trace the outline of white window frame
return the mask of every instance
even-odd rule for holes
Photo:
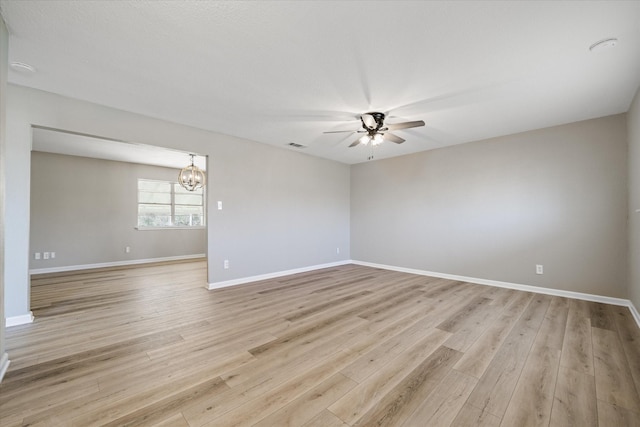
[[[136,208],[136,225],[134,228],[141,231],[148,230],[167,230],[186,229],[190,230],[199,229],[206,229],[206,191],[202,190],[202,204],[203,210],[202,225],[189,226],[181,225],[174,225],[176,204],[175,199],[175,188],[180,184],[176,181],[138,178],[136,182],[137,187],[136,188],[137,201]],[[140,203],[140,193],[139,182],[141,181],[154,182],[159,182],[169,184],[171,189],[170,195],[171,197],[171,202],[170,206],[171,210],[171,215],[169,220],[171,224],[166,226],[142,226],[139,224],[140,208],[140,204],[151,204],[149,203]],[[186,206],[198,206],[196,205],[183,205]],[[167,204],[158,204],[161,205],[169,205]]]

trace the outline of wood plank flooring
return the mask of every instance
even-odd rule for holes
[[[32,277],[33,324],[8,328],[6,340],[12,362],[0,389],[0,426],[168,426],[172,427],[275,426],[335,427],[364,426],[421,427],[430,426],[640,426],[640,331],[627,308],[351,265],[347,265],[211,291],[204,289],[206,270],[204,260],[36,276]]]

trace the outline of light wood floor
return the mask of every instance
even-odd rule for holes
[[[33,277],[32,301],[36,322],[7,330],[7,343],[12,363],[0,388],[0,422],[2,426],[258,426],[510,426],[640,426],[640,332],[626,308],[349,265],[207,292],[204,261]]]

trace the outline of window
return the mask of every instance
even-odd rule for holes
[[[205,226],[204,205],[204,193],[203,188],[199,188],[192,192],[185,189],[176,182],[138,179],[138,228],[198,227]]]

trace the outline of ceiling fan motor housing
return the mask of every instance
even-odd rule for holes
[[[385,114],[380,112],[369,112],[361,116],[361,120],[363,124],[363,128],[371,132],[375,132],[379,130],[383,127],[385,116]],[[375,122],[375,127],[367,125],[365,121],[364,116],[368,116],[372,116]]]

